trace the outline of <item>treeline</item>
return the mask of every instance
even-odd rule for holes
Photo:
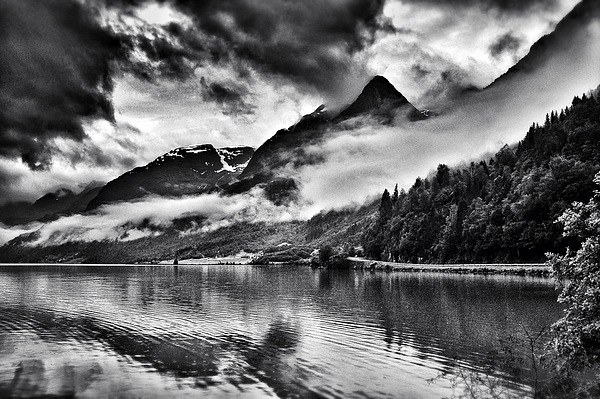
[[[571,106],[559,111],[548,114],[543,125],[533,124],[523,140],[513,147],[505,146],[492,158],[461,168],[451,169],[441,164],[430,178],[418,178],[407,192],[395,189],[391,195],[386,189],[381,198],[378,215],[362,236],[362,244],[369,258],[406,262],[544,262],[546,252],[563,252],[567,246],[573,248],[580,244],[573,238],[562,237],[562,227],[555,221],[573,201],[587,202],[594,191],[593,177],[600,169],[600,103],[596,94],[574,98]]]

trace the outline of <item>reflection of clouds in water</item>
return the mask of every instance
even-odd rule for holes
[[[18,350],[11,354],[0,352],[0,397],[132,397],[152,397],[197,396],[202,391],[202,397],[218,397],[232,387],[222,387],[220,379],[198,376],[189,379],[165,369],[162,373],[156,373],[152,365],[137,357],[132,353],[123,352],[118,356],[97,344],[87,345],[74,341],[67,343],[49,342],[29,334],[25,342],[16,342]],[[245,392],[240,392],[235,389],[229,392],[243,398],[254,398],[271,390],[256,379],[244,378],[245,370],[230,364],[235,373],[228,376],[232,385],[240,387]],[[156,347],[153,354],[157,362],[176,354],[162,348]],[[200,364],[205,352],[199,350],[196,354],[196,359]],[[238,341],[244,341],[248,338],[242,339],[238,337]]]
[[[260,372],[256,374],[260,380],[270,386],[279,397],[309,397],[311,392],[308,386],[299,382],[307,380],[307,376],[303,375],[295,356],[296,349],[300,340],[298,327],[280,318],[271,323],[261,343],[255,350],[251,350],[246,353],[246,359],[249,365]]]
[[[112,384],[109,380],[115,378],[111,375],[119,370],[120,366],[114,360],[91,348],[78,348],[73,344],[67,352],[57,344],[45,342],[37,336],[32,334],[22,333],[18,336],[5,334],[14,349],[11,353],[0,349],[0,397],[38,397],[57,396],[61,397],[110,395],[110,388]],[[107,378],[103,376],[106,369],[111,377]],[[22,345],[25,340],[27,345]],[[124,384],[120,388],[125,389]]]
[[[0,325],[4,324],[2,318],[9,317],[18,325],[27,325],[32,334],[26,338],[34,342],[31,351],[22,345],[23,335],[9,346],[21,349],[6,357],[13,363],[18,362],[11,381],[6,374],[0,378],[0,396],[88,395],[105,394],[107,389],[140,390],[136,380],[141,384],[149,376],[144,371],[157,371],[165,375],[172,375],[179,381],[176,386],[199,387],[206,389],[220,385],[223,377],[232,385],[252,391],[252,387],[284,394],[301,389],[293,383],[298,377],[298,368],[286,360],[299,342],[299,333],[293,325],[280,319],[271,324],[260,344],[254,344],[252,338],[239,334],[207,338],[200,336],[176,334],[172,335],[164,331],[157,335],[144,333],[90,317],[66,317],[48,312],[29,310],[17,312],[2,308]],[[113,380],[115,375],[121,376],[117,382],[109,382],[101,376],[106,368],[107,379]],[[146,298],[144,307],[153,305],[156,301]],[[0,361],[0,369],[9,370],[8,365]],[[110,363],[104,366],[96,359],[104,359]],[[103,347],[101,353],[96,347],[99,341]],[[68,350],[57,348],[62,345],[69,346]],[[129,386],[130,377],[136,385]],[[111,356],[112,351],[118,355],[117,359]],[[43,336],[42,342],[35,335]],[[62,354],[55,358],[54,353]],[[133,363],[133,370],[128,370]]]

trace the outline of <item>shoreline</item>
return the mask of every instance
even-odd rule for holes
[[[506,275],[515,275],[532,276],[551,277],[552,273],[552,268],[542,263],[486,264],[420,264],[377,261],[361,258],[348,258],[352,268],[356,270],[396,272],[430,272],[443,273],[466,274],[483,274]]]
[[[347,259],[349,264],[348,269],[376,272],[427,272],[451,274],[496,275],[513,275],[547,277],[552,277],[552,268],[541,263],[530,263],[468,264],[427,264],[399,263],[383,261],[376,261],[368,259],[352,257]],[[220,259],[211,258],[203,262],[198,259],[181,260],[178,265],[174,265],[170,262],[164,261],[157,263],[115,263],[107,264],[85,263],[0,263],[0,267],[31,266],[73,266],[106,267],[175,266],[262,266],[253,264],[242,259],[247,262],[233,261],[230,257],[227,262]],[[263,266],[310,266],[305,263],[272,263]]]

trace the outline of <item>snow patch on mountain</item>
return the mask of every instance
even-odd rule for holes
[[[241,172],[248,164],[249,160],[241,164],[232,163],[230,162],[244,153],[244,147],[227,147],[225,148],[220,148],[216,150],[221,160],[222,168],[216,171],[218,173],[224,171],[234,173]]]

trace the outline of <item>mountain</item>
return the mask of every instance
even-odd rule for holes
[[[237,193],[245,191],[258,184],[266,184],[266,190],[270,199],[279,201],[283,190],[293,190],[296,186],[294,180],[284,173],[287,167],[295,168],[305,165],[324,161],[306,152],[309,146],[317,144],[327,138],[328,134],[338,129],[343,129],[347,120],[359,117],[369,117],[368,123],[386,124],[395,119],[405,116],[410,121],[425,119],[426,115],[418,110],[385,78],[381,76],[374,76],[363,89],[354,102],[349,105],[338,114],[333,114],[323,105],[319,106],[315,111],[302,117],[297,123],[285,129],[280,130],[257,149],[247,167],[242,173],[239,180],[231,185],[225,190],[230,193]]]
[[[334,122],[342,121],[359,116],[370,115],[388,123],[393,120],[399,110],[405,108],[406,114],[409,120],[416,120],[423,119],[426,117],[417,109],[385,78],[381,76],[375,76],[364,88],[355,101],[342,111],[338,116],[334,118]]]
[[[565,96],[573,92],[575,85],[577,90],[583,91],[590,86],[590,80],[600,79],[600,70],[598,66],[600,59],[600,31],[597,26],[600,19],[600,0],[582,0],[558,23],[552,32],[544,36],[534,43],[527,54],[506,72],[485,88],[482,92],[493,92],[494,96],[505,95],[511,99],[512,104],[515,100],[515,96],[521,92],[538,92],[540,87],[552,84],[557,92],[562,92]]]
[[[574,201],[587,202],[596,188],[593,182],[594,175],[600,170],[600,101],[595,97],[574,98],[571,106],[559,112],[552,112],[544,126],[534,124],[515,147],[504,146],[492,157],[457,169],[441,165],[429,178],[418,178],[409,190],[392,195],[386,192],[379,203],[368,203],[361,207],[323,212],[305,222],[297,221],[281,223],[243,223],[208,232],[196,232],[182,235],[176,224],[163,234],[124,242],[114,240],[90,243],[72,242],[56,246],[42,245],[33,247],[22,244],[27,238],[16,239],[0,248],[0,262],[44,262],[67,261],[107,263],[146,261],[171,258],[177,252],[182,258],[231,254],[241,251],[254,252],[264,251],[266,257],[278,260],[308,252],[325,244],[335,246],[362,244],[368,257],[407,262],[449,262],[472,263],[541,262],[545,260],[544,252],[561,252],[567,247],[577,249],[580,243],[562,235],[562,228],[555,220]],[[280,243],[293,243],[294,248],[280,249]]]
[[[0,207],[0,222],[10,225],[26,224],[35,221],[47,221],[55,219],[63,215],[68,215],[83,212],[86,208],[87,204],[99,193],[104,183],[96,181],[92,181],[81,192],[76,193],[71,190],[64,188],[59,189],[54,192],[46,194],[33,203],[24,202],[10,203]]]
[[[241,174],[240,178],[243,179],[257,175],[270,177],[276,174],[276,170],[281,168],[290,163],[299,166],[297,161],[304,160],[304,148],[309,145],[315,143],[322,138],[325,130],[329,125],[330,118],[323,104],[313,112],[304,116],[295,124],[286,129],[282,129],[260,146],[258,147],[248,165]]]
[[[232,147],[216,148],[209,144],[203,144],[178,148],[168,152],[146,165],[132,170],[107,183],[89,203],[86,209],[91,210],[101,205],[114,202],[131,200],[153,194],[164,196],[178,196],[208,192],[214,190],[231,182],[243,171],[254,152],[253,147]]]
[[[410,189],[391,196],[386,190],[380,201],[368,203],[361,207],[323,212],[305,222],[297,221],[278,223],[239,223],[212,231],[197,231],[181,235],[190,228],[175,223],[163,233],[129,241],[70,242],[59,245],[24,245],[30,238],[23,235],[0,248],[0,262],[67,262],[114,263],[168,259],[177,253],[182,257],[197,257],[261,251],[277,260],[299,256],[325,244],[336,246],[362,244],[368,257],[414,262],[459,262],[463,263],[542,262],[546,251],[561,252],[567,247],[576,249],[580,243],[564,236],[556,219],[574,201],[587,202],[596,188],[592,179],[600,169],[600,101],[596,96],[585,96],[573,98],[572,105],[559,112],[552,112],[543,126],[533,124],[522,140],[513,147],[505,146],[492,157],[460,168],[438,167],[436,173],[427,178],[418,178]],[[304,122],[318,121],[322,110]],[[282,249],[280,243],[293,243],[294,248]]]

